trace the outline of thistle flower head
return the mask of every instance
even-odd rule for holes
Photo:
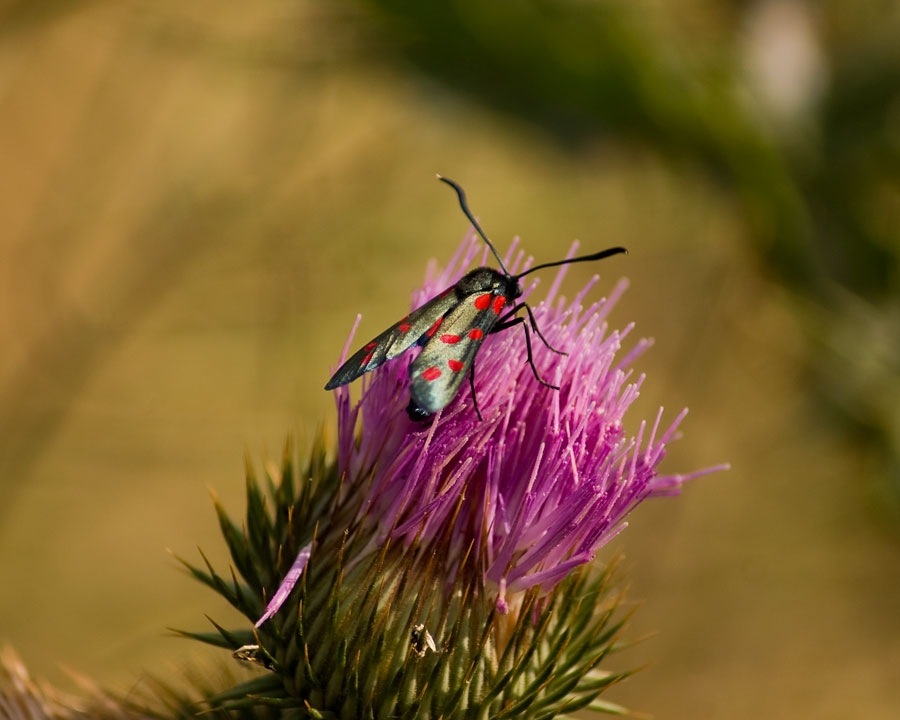
[[[404,410],[409,399],[408,356],[388,361],[362,379],[359,402],[352,402],[350,387],[337,388],[338,425],[336,458],[320,442],[299,470],[288,451],[281,471],[270,471],[267,493],[248,470],[246,523],[241,529],[219,508],[220,523],[241,580],[225,581],[209,566],[190,570],[256,622],[253,628],[192,635],[265,668],[267,673],[217,699],[222,706],[237,708],[263,704],[302,709],[314,717],[550,717],[586,706],[610,710],[596,696],[625,674],[599,671],[599,663],[612,651],[621,625],[609,567],[589,569],[597,550],[620,530],[629,511],[648,496],[676,494],[689,475],[659,474],[659,465],[684,413],[663,424],[662,409],[650,423],[626,423],[625,414],[644,382],[630,367],[650,342],[630,342],[631,325],[620,331],[609,328],[606,316],[627,286],[621,281],[606,299],[587,301],[596,277],[569,303],[557,295],[564,267],[539,301],[534,279],[523,289],[544,342],[532,342],[534,369],[557,390],[540,383],[529,364],[524,332],[515,326],[486,338],[477,355],[474,386],[482,421],[469,394],[461,391],[427,426],[410,420]],[[487,254],[473,234],[443,271],[432,266],[425,285],[413,296],[413,308],[446,289]],[[513,275],[529,266],[515,245],[504,262]]]
[[[659,474],[657,468],[685,412],[662,427],[662,408],[650,424],[641,422],[634,436],[625,432],[624,413],[637,396],[645,376],[636,376],[630,365],[651,343],[641,339],[623,351],[634,324],[620,331],[608,328],[607,315],[628,284],[620,280],[609,297],[588,303],[585,299],[599,278],[595,276],[570,304],[556,294],[568,267],[562,265],[544,298],[534,304],[534,317],[549,345],[565,354],[551,351],[544,343],[532,342],[535,366],[544,379],[559,387],[558,392],[539,383],[528,363],[524,332],[515,326],[488,338],[477,355],[475,391],[484,421],[479,421],[470,395],[462,391],[429,427],[409,421],[402,411],[408,399],[407,361],[389,362],[364,379],[361,401],[353,405],[348,386],[336,390],[339,419],[339,468],[346,477],[368,476],[367,500],[360,519],[375,519],[384,538],[436,547],[449,556],[455,573],[468,552],[476,558],[468,567],[478,572],[504,612],[510,596],[535,586],[548,592],[574,568],[590,561],[599,548],[622,529],[626,514],[647,496],[676,494],[688,476]],[[450,286],[488,252],[473,233],[443,271],[431,266],[425,286],[414,294],[413,308]],[[515,246],[504,261],[513,275],[528,268]],[[523,297],[536,296],[536,282],[532,280]]]

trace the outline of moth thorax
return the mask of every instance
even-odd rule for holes
[[[521,296],[521,289],[515,278],[506,275],[499,271],[489,267],[481,267],[469,272],[459,280],[455,287],[457,295],[462,298],[475,293],[484,292],[489,292],[511,298]]]

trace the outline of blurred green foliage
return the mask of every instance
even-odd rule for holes
[[[720,57],[694,58],[673,38],[664,35],[631,3],[588,3],[565,0],[532,0],[510,3],[484,3],[472,0],[448,3],[419,3],[400,0],[372,1],[388,20],[383,45],[395,50],[394,58],[406,58],[427,73],[484,104],[542,128],[563,147],[576,155],[588,143],[629,141],[642,143],[677,161],[701,163],[713,173],[728,180],[748,208],[747,218],[755,225],[761,252],[787,277],[809,284],[809,245],[802,203],[782,155],[745,107],[734,76]]]

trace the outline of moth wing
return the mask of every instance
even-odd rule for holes
[[[346,384],[406,351],[415,344],[459,302],[452,287],[433,298],[401,320],[377,336],[357,351],[339,368],[325,386],[325,390],[330,390]]]
[[[458,392],[463,381],[470,370],[476,354],[485,337],[491,332],[504,305],[495,301],[501,298],[505,299],[502,294],[478,293],[467,297],[445,317],[438,333],[431,337],[421,353],[410,366],[410,391],[413,404],[432,415],[448,405]],[[477,302],[486,294],[492,299],[490,303]],[[484,310],[480,305],[488,305]]]

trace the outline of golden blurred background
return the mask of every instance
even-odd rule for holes
[[[303,446],[335,416],[325,385],[357,312],[365,314],[358,337],[372,336],[403,313],[429,259],[447,260],[468,228],[451,192],[432,179],[437,171],[461,182],[485,228],[502,249],[517,234],[537,260],[558,260],[576,236],[586,251],[626,244],[629,256],[569,270],[568,295],[596,270],[606,289],[623,273],[632,285],[611,318],[657,340],[637,366],[649,374],[633,422],[659,405],[692,408],[664,469],[677,473],[729,460],[734,469],[691,483],[681,499],[648,503],[607,555],[623,550],[631,600],[641,603],[627,636],[653,635],[615,660],[621,666],[649,665],[608,697],[659,718],[897,718],[900,714],[900,418],[900,51],[900,7],[885,0],[706,0],[611,2],[422,3],[387,0],[138,1],[0,1],[0,557],[0,642],[13,645],[34,674],[65,685],[67,668],[121,688],[214,658],[164,628],[207,629],[204,613],[227,623],[230,611],[182,572],[167,548],[196,562],[198,545],[221,567],[226,563],[207,489],[236,514],[243,509],[243,458],[277,461],[288,433]]]

